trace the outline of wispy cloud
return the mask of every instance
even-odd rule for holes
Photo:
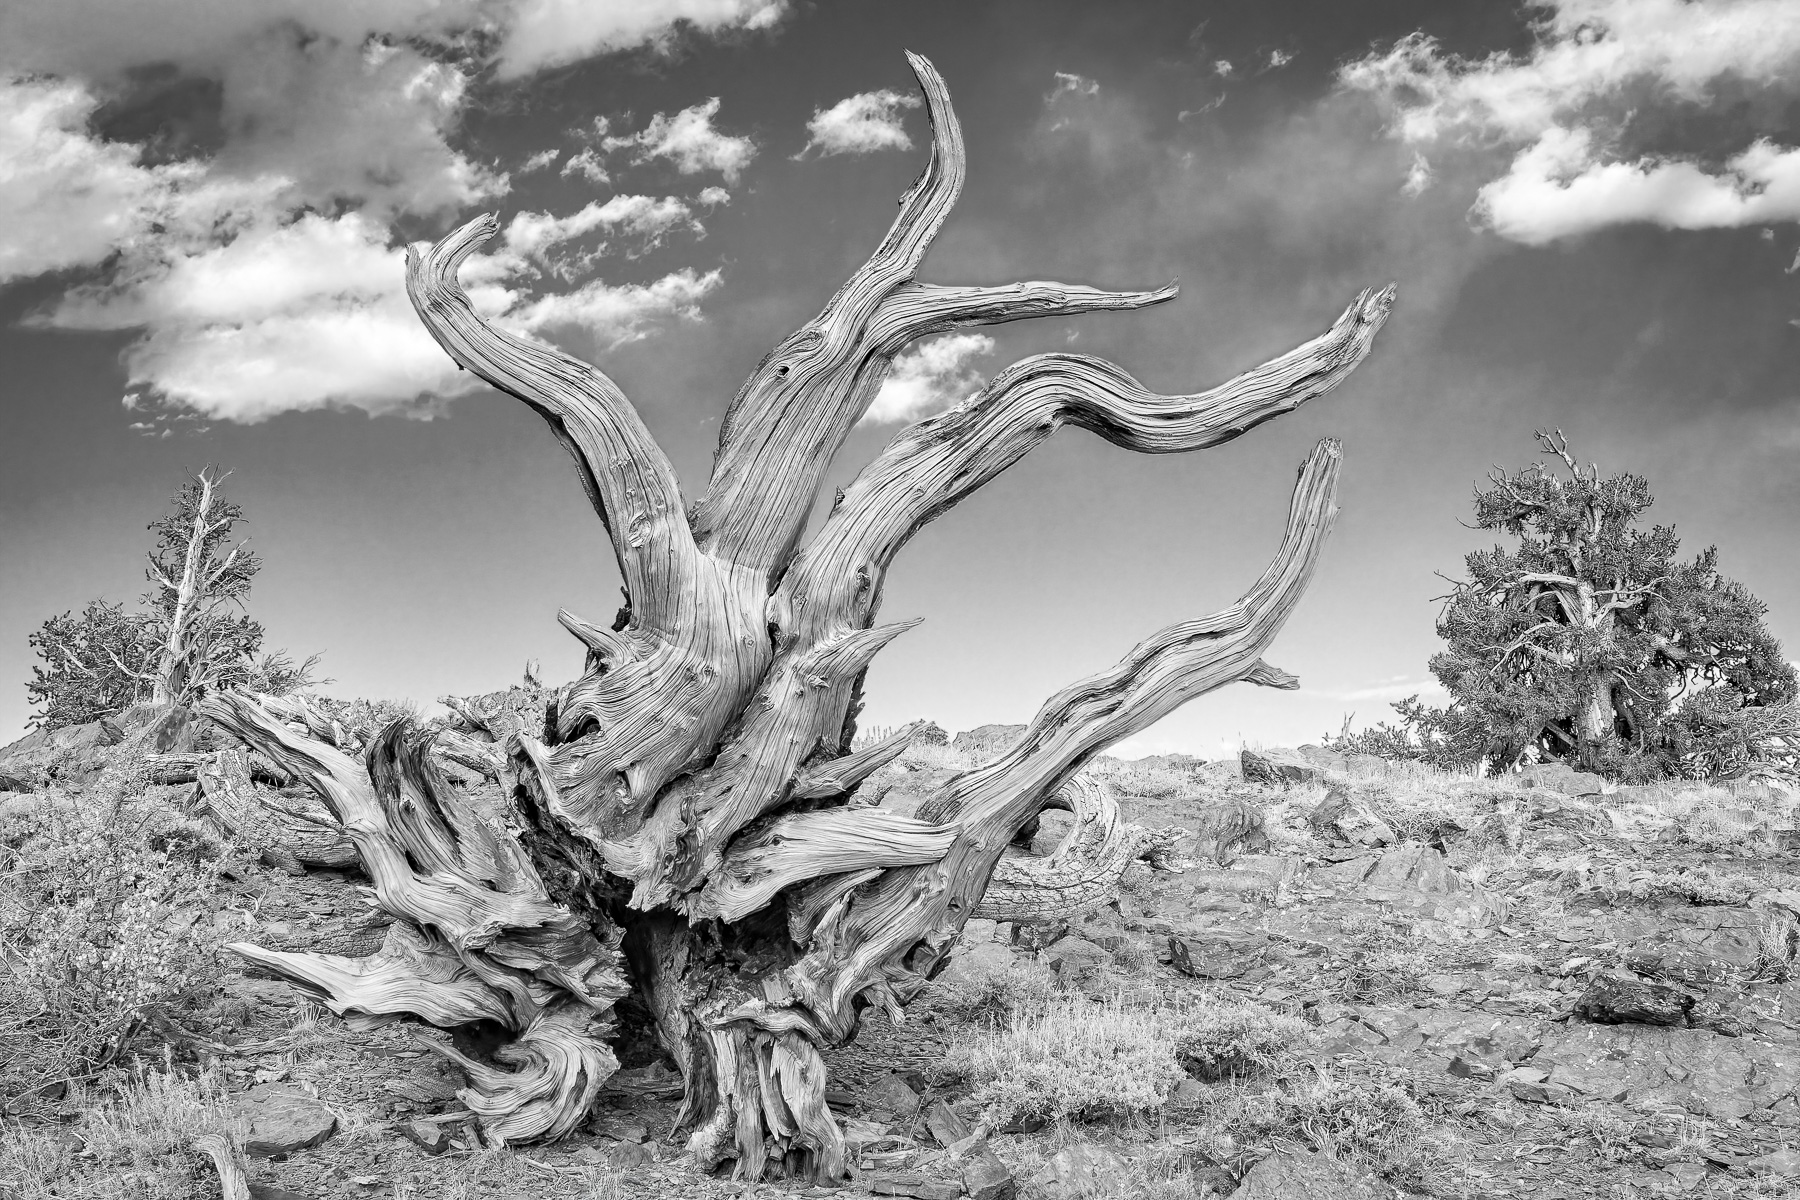
[[[1446,694],[1441,684],[1434,678],[1422,679],[1405,675],[1397,675],[1360,686],[1337,689],[1301,688],[1296,694],[1343,702],[1390,702],[1414,695],[1437,696]]]
[[[903,110],[917,107],[922,103],[919,97],[884,89],[847,97],[829,108],[815,111],[807,126],[809,140],[796,159],[816,149],[820,155],[861,154],[891,149],[909,149],[912,144],[902,125]]]

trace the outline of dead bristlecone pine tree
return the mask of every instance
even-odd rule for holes
[[[965,181],[964,142],[943,81],[927,60],[911,55],[934,129],[931,157],[881,244],[815,318],[779,344],[752,373],[727,410],[705,493],[685,503],[669,461],[619,388],[598,369],[483,320],[458,283],[458,265],[498,229],[483,215],[408,261],[408,290],[421,319],[455,362],[540,413],[566,449],[617,558],[629,602],[610,627],[563,610],[559,621],[588,648],[583,676],[554,693],[544,728],[488,730],[513,807],[504,830],[485,823],[440,769],[430,733],[397,721],[354,756],[250,697],[219,695],[204,711],[319,793],[345,827],[393,924],[383,950],[363,959],[234,948],[359,1021],[410,1016],[437,1026],[494,1021],[511,1039],[485,1062],[440,1045],[469,1075],[463,1097],[493,1144],[559,1137],[577,1128],[616,1065],[614,1004],[633,991],[686,1081],[680,1121],[699,1164],[755,1178],[772,1169],[829,1180],[846,1174],[842,1137],[828,1105],[822,1048],[849,1040],[871,1004],[897,1018],[943,962],[1017,829],[1050,804],[1063,806],[1089,758],[1203,693],[1236,681],[1289,689],[1298,682],[1260,657],[1302,595],[1332,524],[1340,447],[1323,441],[1302,465],[1279,551],[1264,573],[1231,608],[1154,633],[1115,666],[1052,695],[1015,745],[948,782],[910,818],[849,800],[861,781],[902,752],[911,729],[851,753],[861,680],[873,657],[913,623],[875,623],[888,568],[909,537],[1069,423],[1131,450],[1163,454],[1216,446],[1333,388],[1365,357],[1394,300],[1392,287],[1364,292],[1321,337],[1205,393],[1158,396],[1113,364],[1086,356],[1043,353],[1010,366],[967,403],[904,428],[840,495],[809,540],[804,537],[822,478],[903,348],[930,334],[1021,319],[1140,308],[1174,299],[1176,288],[1121,293],[1043,282],[944,287],[914,277]]]

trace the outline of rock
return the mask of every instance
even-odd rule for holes
[[[1197,1107],[1206,1102],[1211,1093],[1208,1088],[1192,1077],[1185,1077],[1177,1083],[1171,1094],[1171,1100],[1178,1107]]]
[[[1321,781],[1324,777],[1324,770],[1296,751],[1288,748],[1272,748],[1257,753],[1246,748],[1241,751],[1240,760],[1243,777],[1246,781],[1288,785]]]
[[[1005,973],[1019,964],[1019,955],[1010,946],[994,942],[986,942],[973,945],[959,944],[952,952],[946,965],[937,977],[939,983],[972,983]]]
[[[1012,924],[1011,943],[1022,950],[1037,951],[1050,946],[1069,933],[1070,924],[1066,921],[1029,922],[1021,921]]]
[[[1262,1160],[1245,1175],[1238,1190],[1232,1193],[1233,1200],[1324,1200],[1378,1200],[1382,1195],[1371,1179],[1325,1154],[1311,1151],[1280,1151]]]
[[[940,1099],[933,1102],[926,1111],[924,1119],[927,1131],[939,1145],[947,1148],[969,1137],[972,1131],[967,1121],[952,1109],[946,1101]]]
[[[954,1200],[961,1195],[962,1189],[953,1181],[931,1180],[919,1172],[896,1171],[876,1171],[866,1178],[868,1189],[874,1195],[915,1197],[919,1200]]]
[[[1045,954],[1044,958],[1061,979],[1082,979],[1099,972],[1112,962],[1108,950],[1084,938],[1071,935],[1058,940]]]
[[[1596,774],[1577,771],[1573,771],[1554,777],[1548,785],[1567,796],[1576,797],[1598,796],[1605,792],[1606,782],[1604,778]]]
[[[1023,737],[1027,729],[1027,725],[989,724],[956,734],[950,743],[951,748],[979,757],[995,755],[1009,748]]]
[[[1370,897],[1376,899],[1379,891],[1405,890],[1435,895],[1442,895],[1467,891],[1470,885],[1450,866],[1442,853],[1430,847],[1413,844],[1388,849],[1376,863],[1374,869],[1365,879]]]
[[[1309,825],[1321,836],[1340,838],[1353,844],[1369,846],[1386,846],[1401,840],[1395,830],[1365,803],[1353,797],[1345,788],[1332,788],[1321,802],[1307,817]]]
[[[1308,744],[1297,747],[1297,753],[1314,765],[1327,770],[1344,771],[1348,765],[1348,756],[1317,745]]]
[[[311,1200],[311,1198],[284,1188],[272,1185],[249,1182],[248,1189],[250,1200]]]
[[[917,1092],[897,1074],[887,1073],[871,1083],[861,1094],[862,1103],[869,1110],[887,1112],[901,1118],[910,1118],[919,1112],[921,1100]]]
[[[1760,958],[1760,918],[1746,911],[1737,927],[1699,928],[1688,926],[1662,930],[1632,944],[1622,955],[1624,965],[1636,974],[1651,975],[1692,986],[1716,985],[1753,974]]]
[[[403,1137],[424,1149],[429,1154],[435,1155],[443,1153],[450,1148],[449,1132],[435,1122],[420,1120],[414,1120],[401,1123],[397,1128]]]
[[[1702,1163],[1682,1162],[1666,1166],[1663,1173],[1668,1176],[1675,1189],[1681,1192],[1693,1191],[1703,1183],[1709,1174],[1709,1169]]]
[[[1031,1179],[1034,1190],[1050,1200],[1077,1200],[1114,1191],[1128,1169],[1125,1160],[1111,1150],[1085,1143],[1078,1143],[1059,1150]]]
[[[652,1161],[653,1157],[650,1150],[640,1142],[626,1141],[619,1141],[613,1143],[605,1149],[609,1164],[617,1169],[629,1169],[647,1164]]]
[[[1559,1033],[1547,1034],[1533,1065],[1552,1069],[1550,1079],[1588,1096],[1623,1097],[1636,1109],[1679,1108],[1698,1115],[1734,1120],[1788,1101],[1800,1087],[1800,1065],[1788,1046],[1768,1044],[1746,1038],[1728,1038],[1703,1030],[1642,1025],[1571,1025]]]
[[[1016,1183],[1013,1176],[983,1138],[962,1154],[962,1184],[970,1200],[1013,1200],[1016,1194]]]
[[[1519,771],[1520,781],[1527,786],[1552,787],[1558,777],[1574,773],[1574,769],[1567,763],[1556,759],[1548,762],[1524,764]]]
[[[249,1128],[245,1144],[246,1153],[256,1157],[275,1157],[319,1145],[337,1130],[337,1118],[318,1102],[302,1094],[283,1090],[266,1090],[259,1086],[239,1098],[238,1107],[248,1121]]]
[[[1607,971],[1596,975],[1573,1006],[1574,1015],[1599,1024],[1633,1023],[1668,1026],[1688,1026],[1688,1013],[1694,1002],[1693,997],[1678,988],[1639,979],[1625,972]]]
[[[1791,1148],[1784,1146],[1776,1150],[1751,1159],[1743,1165],[1757,1175],[1770,1175],[1786,1178],[1791,1178],[1800,1175],[1800,1153]]]

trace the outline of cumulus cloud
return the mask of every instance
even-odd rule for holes
[[[1600,162],[1589,131],[1552,129],[1515,158],[1507,175],[1481,189],[1477,209],[1500,235],[1533,246],[1615,225],[1638,222],[1691,230],[1742,227],[1772,221],[1800,221],[1800,150],[1758,140],[1715,172],[1683,160],[1620,162]]]
[[[1422,33],[1345,67],[1340,78],[1348,87],[1375,95],[1391,114],[1395,135],[1421,150],[1487,148],[1512,156],[1504,174],[1482,187],[1475,211],[1503,236],[1533,245],[1629,222],[1690,229],[1800,220],[1800,196],[1793,187],[1795,150],[1759,138],[1708,156],[1633,146],[1646,107],[1678,115],[1703,103],[1725,86],[1790,94],[1800,65],[1800,27],[1791,0],[1540,0],[1532,50],[1470,59],[1446,52]]]
[[[730,194],[726,189],[716,186],[709,186],[701,191],[696,197],[697,202],[710,208],[730,202]]]
[[[667,42],[678,29],[686,28],[705,33],[718,33],[735,29],[758,30],[775,25],[787,10],[783,0],[577,0],[526,0],[508,7],[507,30],[498,58],[498,76],[508,78],[571,62],[607,51]]]
[[[750,138],[725,134],[715,128],[711,122],[721,106],[720,98],[714,97],[705,102],[683,110],[672,116],[657,112],[642,131],[636,134],[605,137],[602,144],[606,151],[634,149],[633,161],[641,163],[657,157],[669,160],[685,175],[714,169],[723,174],[728,183],[735,183],[740,173],[756,155],[756,145]]]
[[[816,148],[821,155],[867,153],[890,149],[908,149],[912,144],[902,125],[902,110],[920,106],[920,97],[884,89],[847,97],[828,109],[816,110],[808,123],[809,141],[797,158]]]
[[[289,224],[248,229],[232,240],[131,280],[79,286],[31,322],[42,327],[97,330],[144,329],[125,354],[131,407],[169,405],[214,419],[254,422],[285,412],[350,406],[374,413],[431,411],[433,402],[480,386],[445,355],[418,320],[404,291],[404,250],[389,243],[386,227],[361,213],[332,217],[309,214]],[[603,347],[641,339],[661,320],[698,318],[697,303],[720,283],[719,272],[680,271],[646,285],[588,284],[571,293],[529,297],[520,285],[530,270],[518,257],[502,253],[473,257],[462,272],[476,310],[518,333],[578,329]]]
[[[547,169],[555,164],[561,156],[561,151],[551,148],[536,153],[530,156],[516,169],[518,174],[523,175],[530,174]]]
[[[952,334],[919,343],[895,358],[891,373],[858,424],[888,424],[914,420],[958,404],[980,388],[983,381],[970,364],[973,359],[992,352],[995,345],[993,338],[978,334]]]
[[[0,204],[0,282],[97,262],[140,233],[173,191],[194,174],[174,167],[142,167],[137,146],[97,141],[87,134],[87,124],[98,101],[88,88],[80,82],[41,79],[0,82]]]
[[[668,42],[676,34],[768,26],[784,9],[772,0],[638,0],[597,5],[551,0],[191,0],[178,5],[90,0],[18,0],[0,7],[0,283],[54,271],[85,270],[87,278],[29,318],[38,327],[142,331],[124,355],[133,404],[236,420],[260,420],[276,412],[338,405],[403,412],[474,386],[427,337],[405,298],[396,223],[443,215],[506,193],[508,176],[471,159],[456,145],[470,81],[487,69],[510,77],[603,51]],[[524,333],[581,328],[603,343],[644,337],[660,320],[691,318],[719,275],[680,272],[646,284],[588,284],[564,296],[536,294],[544,272],[566,277],[616,240],[630,237],[634,254],[680,228],[701,231],[687,204],[673,197],[620,196],[566,217],[521,213],[499,250],[470,261],[471,293],[481,311]],[[667,156],[683,170],[718,169],[734,180],[755,147],[710,128],[717,101],[656,121],[630,141],[642,157]],[[125,139],[100,132],[95,118],[103,104],[156,121]],[[606,181],[596,150],[572,157],[562,172]],[[561,156],[554,150],[530,156],[519,172],[548,170]],[[573,257],[566,250],[582,239],[595,244]]]

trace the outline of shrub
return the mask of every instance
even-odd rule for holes
[[[192,926],[213,879],[212,856],[218,845],[177,817],[160,817],[145,805],[109,804],[95,808],[47,803],[0,834],[0,1079],[14,1095],[76,1076],[114,1059],[154,1012],[165,1011],[194,990],[213,958]],[[33,832],[21,838],[18,825],[27,819]]]
[[[1042,1011],[1054,999],[1055,991],[1047,972],[1014,965],[973,979],[959,980],[940,986],[936,1000],[940,1008],[960,1023],[990,1029],[1001,1028],[1019,1019]]]
[[[1256,1144],[1287,1138],[1299,1140],[1316,1149],[1366,1164],[1389,1178],[1407,1178],[1416,1174],[1423,1161],[1424,1114],[1407,1090],[1388,1074],[1341,1075],[1320,1067],[1309,1078],[1285,1080],[1282,1086],[1254,1094],[1237,1095],[1221,1112],[1214,1127],[1239,1144]]]
[[[1283,1071],[1317,1045],[1318,1035],[1313,1028],[1297,1018],[1245,1002],[1219,999],[1195,1006],[1184,1013],[1180,1024],[1176,1055],[1186,1071],[1198,1079],[1210,1081]]]

